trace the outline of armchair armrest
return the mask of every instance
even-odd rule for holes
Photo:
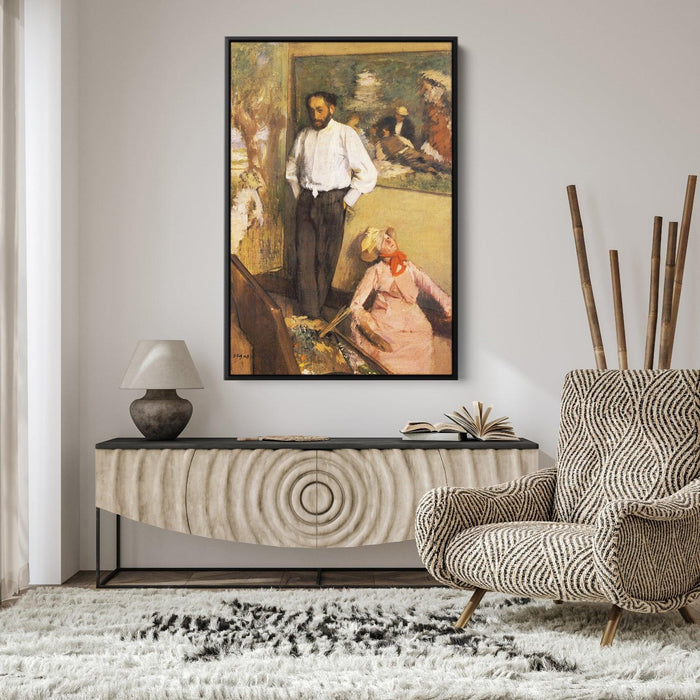
[[[649,501],[619,500],[608,503],[597,516],[594,550],[595,567],[601,589],[611,602],[626,609],[641,612],[662,612],[682,607],[700,595],[700,479],[696,479],[669,497]]]
[[[556,467],[551,467],[506,483],[484,488],[473,488],[444,487],[431,490],[424,495],[418,505],[416,515],[416,542],[419,553],[426,567],[433,577],[448,585],[461,587],[451,577],[444,566],[444,553],[447,545],[455,535],[467,528],[482,524],[534,520],[547,520],[551,517],[556,479]]]

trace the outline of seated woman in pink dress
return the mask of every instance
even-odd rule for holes
[[[452,321],[452,298],[433,282],[427,274],[407,259],[405,254],[398,249],[393,229],[368,228],[364,233],[361,244],[361,259],[366,262],[377,262],[368,268],[357,287],[351,303],[353,339],[365,353],[380,363],[392,374],[432,374],[434,350],[432,326],[417,302],[418,292],[423,291],[439,304],[447,320]]]

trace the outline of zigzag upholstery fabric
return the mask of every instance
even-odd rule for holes
[[[596,535],[594,558],[599,584],[607,599],[623,608],[640,612],[663,612],[679,608],[700,597],[700,479],[696,479],[687,486],[669,497],[648,502],[625,500],[611,502],[601,510],[596,521]]]
[[[416,517],[416,545],[427,568],[437,580],[452,586],[567,600],[607,600],[623,608],[643,612],[660,612],[683,607],[700,596],[700,370],[578,370],[567,374],[563,392],[557,466],[509,483],[485,489],[440,488],[427,493],[419,504]]]
[[[454,573],[447,565],[445,555],[446,549],[455,537],[469,528],[490,523],[508,523],[516,521],[550,521],[556,482],[556,468],[549,468],[520,478],[507,483],[480,489],[470,489],[451,487],[436,488],[426,493],[418,504],[415,525],[417,547],[427,569],[439,582],[458,588],[464,588],[465,582],[458,572]]]
[[[625,498],[633,498],[646,501],[669,496],[700,476],[700,462],[698,458],[698,425],[700,418],[699,372],[690,370],[652,370],[606,371],[579,370],[568,373],[563,388],[557,462],[558,470],[553,519],[568,522],[593,524],[601,508],[608,502]]]
[[[595,526],[561,523],[527,521],[514,523],[482,525],[463,531],[452,540],[446,551],[446,563],[449,569],[458,575],[463,585],[541,598],[568,600],[606,600],[599,589],[593,558]]]

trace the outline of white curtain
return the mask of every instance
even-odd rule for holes
[[[26,290],[24,230],[23,29],[23,0],[0,0],[0,54],[1,58],[0,91],[0,159],[2,163],[2,180],[0,190],[0,436],[0,601],[10,597],[28,584],[28,525],[26,421]]]

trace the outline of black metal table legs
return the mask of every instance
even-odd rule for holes
[[[114,569],[101,578],[101,524],[100,520],[101,512],[101,508],[96,508],[96,559],[95,563],[96,571],[96,588],[102,588],[121,571],[121,516],[117,514],[116,517],[116,565]]]

